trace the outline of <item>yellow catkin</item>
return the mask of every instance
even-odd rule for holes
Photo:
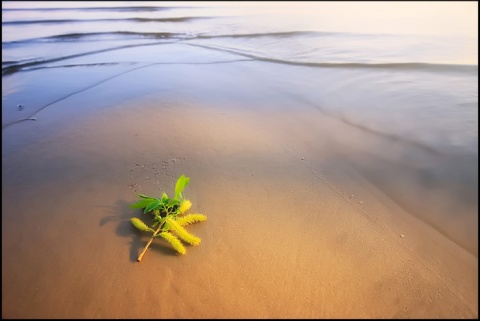
[[[175,232],[179,238],[188,243],[192,245],[197,245],[200,243],[201,239],[189,233],[186,229],[179,225],[176,221],[171,219],[172,218],[167,218],[167,222],[170,229],[171,230]]]
[[[201,214],[189,214],[182,217],[178,217],[176,218],[176,222],[181,226],[185,226],[189,224],[191,224],[202,221],[204,221],[208,218],[205,215]]]
[[[181,214],[184,213],[189,210],[192,205],[191,201],[189,200],[184,200],[180,205],[179,209],[179,213]]]
[[[179,239],[174,235],[169,232],[161,232],[159,235],[172,245],[172,246],[178,253],[182,254],[182,255],[186,253],[186,249],[185,248]]]
[[[130,220],[133,226],[134,226],[138,229],[144,231],[151,231],[151,229],[142,221],[138,218],[131,218]]]

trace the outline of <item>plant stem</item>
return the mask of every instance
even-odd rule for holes
[[[164,222],[162,222],[154,233],[153,235],[146,245],[143,250],[140,254],[137,259],[138,262],[142,262],[141,261],[143,257],[143,256],[150,245],[153,241],[156,235],[160,232],[161,228],[162,227],[166,220],[164,220]],[[166,217],[171,213],[167,213]]]
[[[138,255],[137,261],[140,262],[141,262],[143,256],[150,245],[153,241],[156,235],[157,235],[161,228],[161,224],[157,230],[156,230],[151,238],[148,242],[139,256]]]

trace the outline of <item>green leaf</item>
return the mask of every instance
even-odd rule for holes
[[[162,194],[162,200],[168,199],[168,195],[164,192]]]
[[[152,203],[150,204],[145,208],[144,213],[146,213],[152,210],[156,209],[162,205],[162,201],[158,200],[159,199],[154,199]]]
[[[168,207],[173,207],[171,206],[177,205],[181,202],[180,201],[176,199],[170,199],[167,204]]]
[[[130,208],[142,208],[146,207],[151,204],[151,203],[155,201],[155,199],[142,199],[131,205],[130,204]]]
[[[145,199],[155,199],[155,198],[147,196],[143,194],[137,193],[138,196]]]
[[[181,194],[184,188],[188,185],[190,179],[188,176],[188,178],[186,177],[182,174],[178,179],[175,186],[175,199],[181,197]]]

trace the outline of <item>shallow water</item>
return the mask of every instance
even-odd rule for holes
[[[475,24],[478,19],[475,3],[439,3],[435,5],[391,3],[389,7],[384,4],[308,3],[297,4],[293,7],[288,3],[271,4],[253,3],[232,4],[202,3],[140,3],[134,6],[122,2],[58,4],[2,2],[2,70],[4,77],[19,72],[23,74],[41,68],[78,66],[84,69],[101,64],[118,64],[171,63],[161,53],[164,44],[172,43],[197,46],[210,49],[213,55],[227,52],[240,59],[295,66],[290,73],[269,81],[271,85],[297,96],[351,122],[383,134],[415,142],[446,153],[476,153],[478,142],[478,43]],[[10,81],[6,81],[2,89],[4,126],[9,124],[8,109],[22,102],[11,91],[19,91],[20,85]],[[132,55],[128,48],[139,48],[142,55]],[[97,71],[88,68],[88,73]]]

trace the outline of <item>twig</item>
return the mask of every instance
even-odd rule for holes
[[[149,241],[144,248],[140,255],[138,256],[137,261],[140,262],[141,262],[143,256],[154,239],[159,232],[160,232],[161,228],[162,227],[164,222],[163,222],[154,233],[150,240]]]

